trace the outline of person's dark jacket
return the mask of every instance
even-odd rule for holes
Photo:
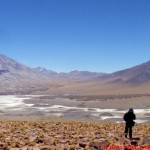
[[[134,126],[134,121],[132,121],[136,119],[136,118],[135,114],[132,112],[127,112],[126,114],[125,112],[124,119],[124,120],[128,126]]]

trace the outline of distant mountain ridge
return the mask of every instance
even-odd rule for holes
[[[32,88],[32,90],[37,89],[44,89],[46,88],[38,85],[45,82],[49,79],[45,76],[44,76],[38,72],[31,68],[16,61],[6,56],[2,55],[0,55],[0,89],[1,87],[0,93],[14,93],[17,91],[27,91],[29,92]]]
[[[19,92],[27,94],[33,91],[43,91],[49,88],[49,87],[56,88],[63,85],[62,84],[58,82],[61,80],[64,82],[71,81],[83,81],[87,80],[95,75],[103,75],[103,73],[97,73],[85,72],[75,71],[68,73],[58,73],[54,71],[45,69],[45,68],[40,67],[34,68],[29,67],[14,60],[4,55],[0,55],[0,90],[0,94],[7,93],[19,93]]]
[[[22,70],[26,69],[29,70],[29,67],[25,66],[26,65],[21,64],[14,60],[4,55],[0,55],[0,70],[14,71],[18,70]]]
[[[62,72],[58,73],[54,71],[46,69],[47,68],[41,67],[32,68],[18,62],[4,55],[0,55],[0,72],[1,74],[6,73],[19,73],[23,71],[27,73],[27,72],[30,73],[34,73],[38,75],[42,75],[53,79],[74,79],[79,80],[84,79],[82,80],[86,79],[96,76],[101,76],[105,75],[105,73],[101,73],[85,71],[77,71],[79,70],[72,71],[68,73]]]
[[[76,70],[66,73],[67,72],[62,72],[58,73],[54,71],[50,70],[45,69],[47,68],[40,67],[35,68],[33,69],[48,76],[54,79],[58,79],[71,80],[80,80],[84,81],[92,78],[99,77],[106,75],[106,73],[91,72],[89,71],[80,71]]]
[[[42,67],[32,68],[18,62],[4,55],[0,55],[0,94],[13,93],[25,93],[23,94],[31,93],[34,91],[47,91],[45,90],[52,91],[63,92],[67,93],[67,90],[71,91],[75,89],[80,92],[80,94],[83,88],[85,89],[88,88],[90,89],[90,85],[92,85],[91,88],[95,87],[95,86],[100,88],[104,86],[106,84],[108,88],[110,83],[112,87],[112,85],[117,85],[117,88],[118,87],[122,85],[126,85],[139,86],[146,83],[150,83],[150,61],[147,62],[136,66],[109,74],[86,71],[81,71],[75,70],[67,73],[63,72],[58,73],[54,71],[46,69]],[[78,90],[78,87],[82,87],[82,89]]]
[[[147,62],[139,65],[137,65],[137,66],[126,69],[119,71],[115,72],[111,74],[106,75],[103,79],[104,80],[107,82],[118,83],[124,83],[134,85],[142,84],[148,82],[150,82],[150,61]]]

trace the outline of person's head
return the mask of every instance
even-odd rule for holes
[[[133,112],[133,108],[130,108],[128,112]]]

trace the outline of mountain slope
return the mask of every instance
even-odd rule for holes
[[[91,78],[86,82],[80,82],[77,84],[70,84],[63,86],[65,87],[59,87],[56,92],[55,89],[49,89],[48,92],[55,93],[67,93],[85,95],[123,95],[134,94],[132,95],[141,94],[150,94],[150,61],[147,62],[136,66],[131,68],[120,71],[115,72],[111,74],[107,74],[103,76],[98,76]]]
[[[138,85],[143,84],[149,82],[150,82],[150,61],[147,62],[136,66],[134,66],[134,67],[119,71],[115,72],[111,74],[106,75],[102,77],[96,78],[94,79],[97,80],[102,81],[108,83],[118,83],[123,84]]]
[[[89,78],[98,76],[102,76],[105,74],[101,73],[96,73],[85,71],[73,71],[69,73],[64,73],[62,72],[60,73],[40,67],[36,68],[31,68],[12,59],[6,56],[2,55],[0,55],[0,85],[1,91],[0,89],[0,94],[13,93],[31,93],[35,91],[44,91],[50,88],[55,90],[59,87],[64,87],[64,85],[69,84],[77,84],[78,81],[88,81]]]
[[[17,93],[26,94],[32,93],[57,94],[83,94],[92,95],[97,94],[95,95],[101,94],[99,95],[106,94],[118,94],[124,93],[122,94],[135,93],[149,93],[150,89],[149,90],[150,80],[150,61],[137,66],[110,74],[92,72],[75,70],[68,73],[58,73],[54,71],[39,67],[40,68],[31,68],[16,61],[4,55],[0,55],[0,94],[13,94]]]
[[[1,82],[0,89],[1,87],[0,93],[14,93],[20,91],[24,91],[25,93],[31,91],[29,90],[45,89],[46,86],[44,87],[38,85],[44,84],[48,79],[47,77],[35,71],[31,68],[19,63],[16,61],[6,56],[2,55],[0,55],[0,84]]]

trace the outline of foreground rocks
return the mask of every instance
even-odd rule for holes
[[[124,138],[123,131],[124,133],[124,124],[99,123],[90,123],[70,121],[53,121],[49,122],[39,121],[0,121],[0,150],[58,150],[93,150],[98,149],[96,150],[111,149],[117,149],[117,147],[120,149],[133,149],[133,147],[141,147],[144,149],[150,149],[150,125],[137,124],[133,130],[133,135],[134,139],[131,141],[128,139]]]

